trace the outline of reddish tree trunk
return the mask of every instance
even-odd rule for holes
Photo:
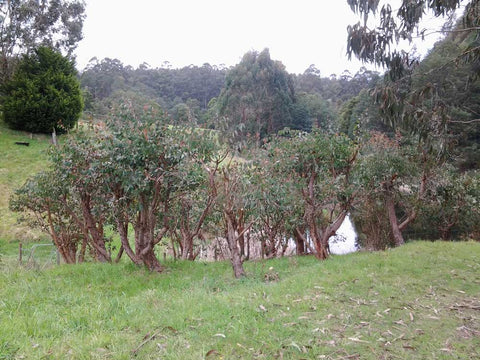
[[[385,194],[385,203],[388,217],[390,225],[395,246],[402,246],[405,242],[402,233],[399,226],[397,216],[395,210],[395,206],[392,194],[388,190]]]
[[[237,243],[237,238],[235,226],[234,227],[235,222],[232,214],[225,211],[224,214],[227,225],[227,231],[226,238],[227,242],[230,252],[231,257],[231,261],[235,277],[238,278],[246,276],[246,274],[243,268],[243,263],[239,251]]]
[[[303,235],[304,231],[303,229],[297,228],[294,231],[294,236],[296,244],[296,249],[297,255],[305,255],[307,248],[306,250],[305,236]]]

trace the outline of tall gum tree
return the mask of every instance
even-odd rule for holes
[[[293,79],[286,71],[284,65],[271,59],[267,48],[261,52],[249,52],[244,55],[240,63],[229,71],[226,77],[225,86],[218,97],[217,102],[219,117],[225,120],[225,124],[219,124],[226,126],[229,132],[234,132],[234,141],[244,141],[247,136],[258,140],[269,134],[275,133],[285,127],[306,130],[310,128],[307,111],[302,112],[296,98],[293,83]]]

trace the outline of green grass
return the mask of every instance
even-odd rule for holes
[[[229,263],[168,262],[164,274],[152,274],[127,263],[117,265],[91,264],[54,266],[43,271],[27,270],[16,265],[16,249],[11,243],[0,247],[0,343],[0,359],[221,359],[303,359],[471,359],[480,357],[480,243],[416,242],[391,251],[375,253],[361,253],[334,257],[322,263],[311,257],[288,258],[263,262],[246,262],[248,278],[235,281]]]
[[[48,136],[44,135],[33,135],[8,129],[0,119],[0,225],[0,238],[7,241],[18,240],[34,240],[39,237],[39,233],[31,230],[25,226],[17,224],[17,216],[8,209],[8,204],[9,198],[16,188],[20,187],[28,177],[44,169],[48,166],[46,151],[50,145]],[[29,146],[16,145],[15,142],[29,142]]]

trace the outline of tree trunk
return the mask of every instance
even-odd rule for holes
[[[141,263],[137,256],[131,247],[129,242],[128,235],[128,221],[123,221],[119,219],[117,219],[117,226],[119,233],[122,246],[124,250],[127,255],[136,265],[140,265]]]
[[[325,228],[322,234],[322,244],[329,254],[330,253],[329,244],[328,240],[329,242],[330,237],[335,236],[337,231],[338,230],[345,219],[347,214],[347,210],[342,210],[335,220]]]
[[[226,238],[229,249],[230,250],[232,267],[233,267],[234,275],[236,278],[240,278],[246,276],[243,266],[242,260],[240,255],[237,243],[237,239],[236,230],[234,226],[234,220],[232,219],[232,215],[227,212],[224,212],[225,219],[227,223],[227,234]]]
[[[405,242],[402,233],[399,226],[397,216],[395,210],[395,206],[393,196],[390,191],[387,190],[385,193],[385,201],[387,213],[392,233],[395,246],[402,246]]]
[[[304,233],[304,230],[299,228],[296,228],[294,231],[294,236],[296,244],[296,251],[297,255],[305,255],[306,253],[306,245],[304,240],[305,236],[301,234]]]
[[[140,263],[145,265],[150,271],[162,272],[163,268],[160,263],[155,254],[155,250],[156,240],[154,236],[156,221],[156,217],[153,208],[144,202],[144,206],[142,210],[140,210],[137,216],[137,220],[134,225],[135,235],[135,253]]]
[[[181,258],[184,260],[194,261],[195,258],[194,253],[194,241],[193,237],[188,231],[184,229],[180,229],[181,239],[180,237],[182,251]]]

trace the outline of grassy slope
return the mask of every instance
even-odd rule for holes
[[[49,147],[49,137],[41,135],[34,135],[32,140],[30,134],[11,130],[6,127],[0,119],[0,241],[10,241],[15,239],[28,240],[38,237],[38,233],[33,232],[27,228],[16,223],[16,216],[8,208],[8,199],[15,189],[21,186],[28,177],[44,169],[47,163],[46,149]],[[15,142],[30,142],[29,147],[16,145]]]
[[[351,254],[320,262],[311,257],[292,258],[246,264],[249,278],[235,282],[229,263],[168,263],[165,274],[149,274],[126,263],[117,265],[87,264],[72,266],[64,265],[41,271],[27,270],[15,266],[15,249],[13,244],[4,244],[0,251],[5,254],[0,262],[0,358],[53,359],[132,359],[134,354],[140,359],[235,359],[239,358],[332,359],[472,359],[480,356],[480,243],[417,242],[387,252]]]

